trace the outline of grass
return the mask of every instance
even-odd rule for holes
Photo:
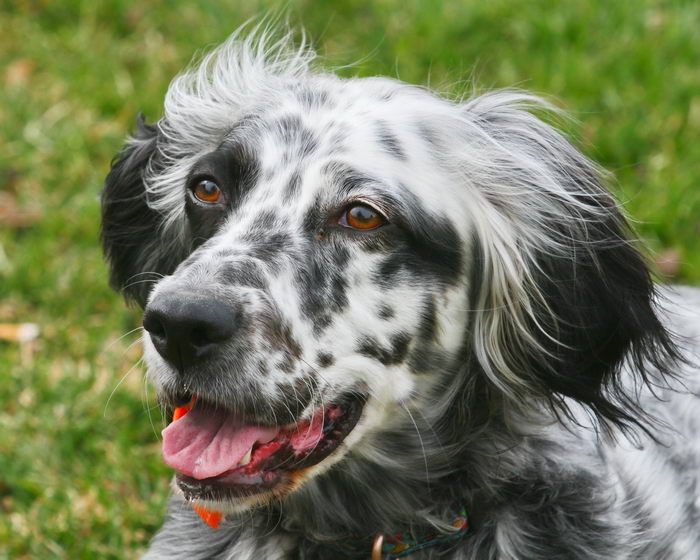
[[[170,471],[160,461],[159,436],[162,421],[138,364],[138,311],[130,310],[109,290],[98,244],[98,192],[112,156],[118,151],[139,110],[155,121],[169,81],[191,58],[195,51],[218,43],[247,18],[265,10],[270,4],[245,1],[194,3],[181,0],[143,2],[70,0],[25,0],[12,3],[0,12],[0,191],[12,194],[23,208],[40,208],[43,218],[29,228],[0,227],[0,322],[37,322],[43,331],[31,360],[23,359],[16,344],[0,342],[0,558],[130,558],[141,553],[162,519]],[[655,252],[671,249],[681,255],[677,281],[700,284],[700,89],[698,78],[700,6],[694,1],[558,3],[535,0],[526,3],[505,1],[347,0],[325,3],[307,1],[289,2],[292,23],[302,22],[328,65],[358,64],[339,70],[342,75],[388,74],[455,94],[467,89],[472,76],[481,87],[519,86],[552,96],[581,122],[569,131],[589,155],[616,173],[614,189],[637,220],[637,230]]]

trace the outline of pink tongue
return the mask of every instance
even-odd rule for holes
[[[230,415],[222,411],[204,410],[195,407],[181,418],[173,422],[162,431],[163,441],[163,454],[165,461],[169,466],[186,475],[198,479],[214,477],[235,468],[255,442],[267,443],[278,435],[280,429],[246,425],[239,422]]]

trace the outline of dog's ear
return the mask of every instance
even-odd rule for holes
[[[156,169],[158,154],[157,147],[159,130],[157,124],[147,125],[140,114],[137,118],[137,130],[119,154],[114,158],[101,195],[102,209],[101,239],[105,256],[110,266],[110,284],[116,290],[121,292],[127,300],[132,300],[144,307],[153,283],[163,276],[172,272],[185,256],[182,242],[166,242],[162,234],[162,215],[150,207],[143,177],[147,168]]]
[[[617,375],[626,359],[637,376],[637,382],[650,382],[650,376],[666,372],[678,357],[671,337],[660,322],[655,309],[655,289],[643,256],[630,238],[628,224],[616,202],[601,182],[599,170],[558,132],[528,111],[539,100],[526,95],[502,93],[479,98],[467,104],[468,123],[478,138],[470,157],[477,159],[470,169],[478,169],[471,178],[480,202],[473,216],[475,224],[473,298],[475,305],[470,335],[475,355],[490,381],[511,397],[510,402],[527,406],[533,395],[545,398],[566,414],[565,396],[584,403],[601,419],[625,427],[641,423],[628,382],[626,389]]]

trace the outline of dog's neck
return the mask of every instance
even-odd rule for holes
[[[375,463],[350,460],[342,469],[333,470],[310,482],[285,501],[280,510],[280,526],[298,538],[302,558],[369,558],[374,538],[378,535],[402,536],[400,540],[414,539],[418,550],[423,540],[439,537],[432,545],[446,548],[454,543],[447,536],[455,534],[454,524],[466,513],[472,526],[472,511],[482,507],[481,503],[483,496],[479,496],[465,470],[456,469],[451,473],[425,480],[425,466],[422,471],[423,478],[412,478]],[[392,549],[396,541],[388,539],[384,550]],[[460,531],[457,538],[465,535]]]

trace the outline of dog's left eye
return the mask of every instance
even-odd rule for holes
[[[378,228],[386,223],[386,219],[379,212],[367,205],[363,204],[355,204],[347,209],[341,216],[338,222],[341,226],[361,230],[370,230]]]
[[[193,194],[196,199],[202,202],[211,203],[221,202],[223,192],[216,183],[207,179],[205,179],[198,182],[194,187],[192,191]]]

